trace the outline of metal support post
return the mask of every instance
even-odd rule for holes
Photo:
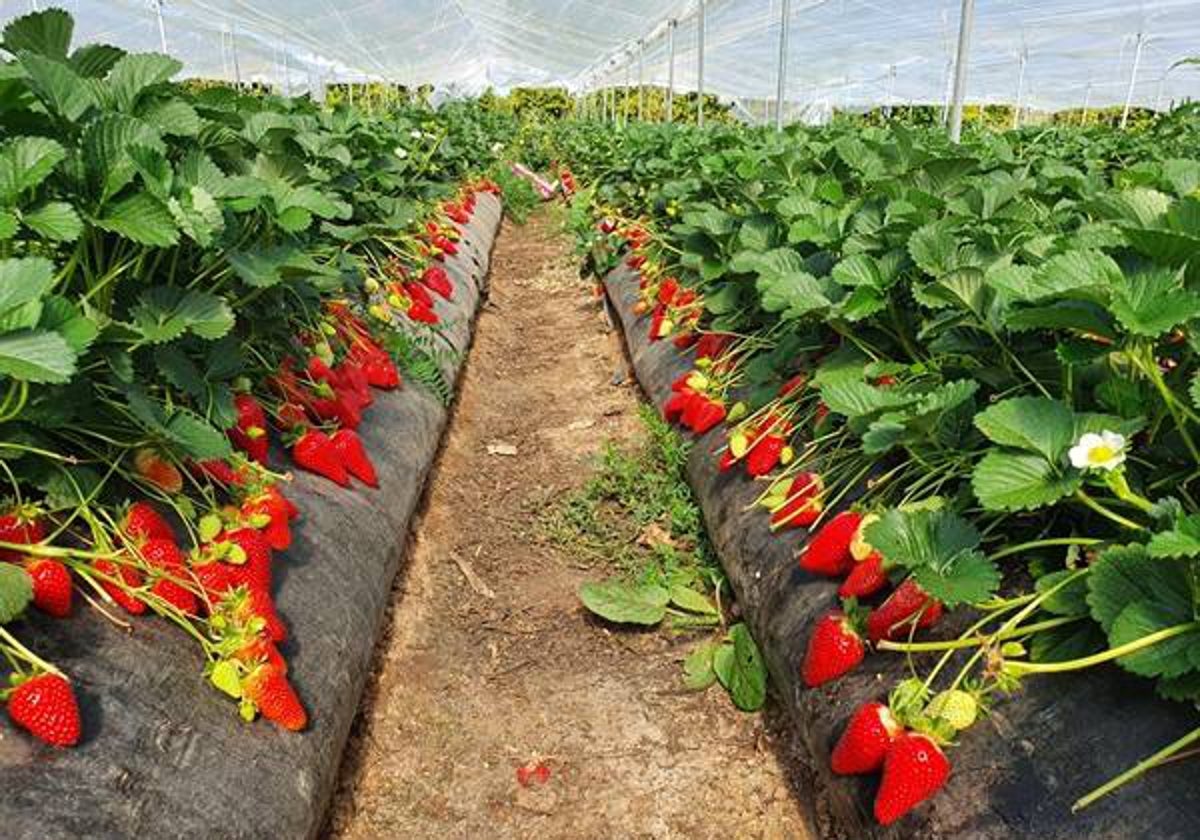
[[[1136,43],[1134,56],[1130,79],[1120,125],[1123,130],[1127,127],[1128,120],[1131,109],[1134,92],[1136,85],[1144,41],[1143,33],[1139,32],[1136,38]]]
[[[775,127],[777,131],[782,131],[784,120],[783,114],[784,102],[786,97],[790,20],[790,0],[782,0],[781,9],[779,51],[777,73],[776,105],[775,112]]]
[[[1023,49],[1019,58],[1019,70],[1015,104],[1012,127],[1015,131],[1020,125],[1020,118],[1023,102],[1024,84],[1027,60],[1027,50]]]
[[[677,19],[671,19],[668,23],[668,85],[666,95],[666,123],[673,123],[673,115],[675,80],[675,37],[677,26]]]
[[[641,122],[645,120],[645,83],[644,68],[645,47],[644,40],[638,40],[638,121]]]
[[[162,0],[155,0],[155,8],[160,38],[160,49],[163,54],[167,54],[168,52],[162,8]]]
[[[705,95],[704,88],[706,17],[706,0],[699,0],[697,25],[698,39],[697,93],[697,127],[704,127],[704,99]]]
[[[967,80],[967,67],[969,59],[970,40],[974,14],[974,0],[962,0],[959,35],[957,48],[949,135],[951,142],[958,144],[961,138],[963,110]]]

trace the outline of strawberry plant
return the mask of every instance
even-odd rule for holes
[[[455,283],[442,264],[457,253],[480,193],[500,190],[486,175],[494,145],[516,130],[508,119],[472,107],[451,106],[436,112],[414,103],[383,113],[211,86],[175,84],[182,63],[167,55],[130,53],[107,45],[74,46],[72,17],[54,8],[13,19],[0,39],[6,71],[0,116],[0,481],[0,648],[9,666],[8,713],[19,726],[54,746],[72,746],[82,734],[69,676],[22,644],[14,631],[30,608],[59,619],[90,608],[122,626],[129,616],[154,616],[175,623],[201,650],[197,665],[216,688],[237,700],[244,718],[261,714],[286,729],[303,729],[308,719],[276,645],[288,636],[288,618],[275,610],[273,575],[299,512],[286,496],[286,451],[295,466],[370,491],[380,478],[358,431],[378,393],[401,387],[404,375],[448,397],[440,366],[448,351],[440,300],[455,298]]]
[[[554,134],[559,158],[570,162],[580,182],[571,219],[591,268],[602,273],[619,266],[632,276],[651,341],[669,341],[692,359],[693,370],[676,382],[664,417],[715,439],[719,468],[756,480],[772,529],[811,528],[796,562],[807,574],[841,580],[839,598],[812,630],[803,675],[810,686],[838,678],[865,656],[903,653],[921,678],[896,688],[889,709],[908,734],[889,740],[886,760],[868,762],[885,777],[875,813],[888,824],[942,786],[960,733],[1023,681],[1111,663],[1149,679],[1164,699],[1200,704],[1197,477],[1200,473],[1200,360],[1193,334],[1200,312],[1196,272],[1200,262],[1200,164],[1194,152],[1200,126],[1187,107],[1135,134],[1061,126],[998,135],[979,130],[954,147],[934,129],[839,122],[825,128],[770,132],[745,129],[635,126],[601,139],[595,126],[568,124]],[[1200,741],[1199,728],[1079,800],[1080,808]],[[944,612],[962,612],[956,639],[936,638]]]

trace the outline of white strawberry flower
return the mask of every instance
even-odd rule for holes
[[[399,146],[394,149],[394,153],[398,158],[402,160],[408,158],[408,151],[404,148]]]
[[[1109,471],[1116,469],[1124,463],[1126,456],[1126,440],[1123,435],[1107,430],[1103,430],[1099,433],[1088,432],[1082,435],[1077,442],[1069,451],[1069,458],[1072,465],[1080,470],[1090,470],[1095,469]]]

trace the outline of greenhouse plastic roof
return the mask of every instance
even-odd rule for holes
[[[327,82],[370,79],[436,86],[457,94],[527,85],[565,84],[576,90],[638,81],[638,40],[645,41],[644,81],[665,86],[668,78],[668,20],[675,19],[677,89],[696,89],[698,0],[214,0],[162,0],[162,29],[169,52],[184,60],[188,75],[273,83],[294,93]],[[1132,80],[1133,104],[1157,108],[1200,94],[1200,66],[1174,64],[1200,52],[1200,0],[977,0],[967,87],[968,102],[1020,103],[1037,109],[1124,104]],[[887,104],[942,103],[947,96],[962,0],[790,0],[787,102],[790,110]],[[748,103],[774,101],[783,0],[707,0],[706,11],[705,90]],[[77,41],[102,40],[135,51],[160,50],[160,32],[155,0],[64,0],[59,4],[77,17]],[[5,20],[41,5],[34,0],[0,0],[0,12]]]

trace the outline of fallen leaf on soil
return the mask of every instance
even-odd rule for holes
[[[664,545],[670,547],[676,547],[677,544],[675,540],[667,530],[657,523],[650,523],[641,533],[638,537],[638,544],[643,547],[648,548],[652,548]]]
[[[491,443],[487,445],[487,453],[490,455],[505,456],[510,457],[518,455],[518,448],[514,445],[508,443],[498,442],[496,443]]]

